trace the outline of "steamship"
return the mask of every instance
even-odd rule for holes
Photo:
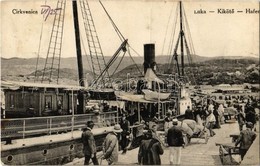
[[[59,75],[60,60],[60,47],[62,40],[64,18],[65,14],[66,0],[57,0],[57,8],[61,8],[58,15],[55,15],[46,61],[43,71],[39,72],[36,66],[35,78],[39,79],[39,74],[42,74],[40,82],[29,83],[25,82],[1,81],[1,86],[5,94],[5,107],[4,118],[1,119],[1,159],[4,164],[12,165],[43,164],[51,165],[55,164],[64,164],[73,161],[73,159],[83,157],[81,138],[81,129],[85,127],[85,122],[92,119],[95,123],[94,133],[98,151],[102,151],[102,143],[107,133],[111,131],[114,124],[118,124],[122,109],[130,115],[137,114],[136,122],[149,121],[155,118],[162,122],[166,114],[169,107],[174,107],[177,111],[177,115],[182,115],[188,106],[192,107],[191,101],[184,85],[184,51],[185,37],[182,27],[182,21],[180,21],[180,33],[178,41],[181,45],[181,69],[178,62],[177,53],[178,43],[176,45],[171,62],[176,61],[177,69],[176,79],[166,80],[157,76],[155,56],[155,44],[144,44],[144,71],[142,75],[142,79],[137,80],[136,90],[131,91],[116,90],[110,87],[106,87],[107,83],[105,79],[109,77],[108,69],[119,56],[119,54],[127,52],[129,44],[122,34],[118,32],[123,41],[110,60],[106,63],[104,59],[98,38],[95,29],[89,28],[89,26],[95,27],[94,23],[87,0],[72,1],[74,26],[79,78],[79,86],[58,85],[59,76],[54,77],[55,70]],[[80,6],[85,27],[88,44],[93,46],[89,49],[91,57],[94,79],[89,87],[85,86],[83,69],[78,17],[78,6]],[[180,1],[180,15],[182,19],[182,6]],[[116,31],[120,32],[113,21],[111,20]],[[136,123],[132,120],[131,125],[136,127]],[[104,5],[100,2],[105,11]],[[172,67],[172,62],[168,65]],[[104,108],[109,105],[109,109]],[[55,80],[57,84],[53,84]]]

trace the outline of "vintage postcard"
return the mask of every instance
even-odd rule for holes
[[[259,92],[259,0],[197,0],[193,1],[187,0],[180,1],[176,0],[1,0],[1,7],[1,162],[5,165],[68,165],[97,164],[166,165],[171,164],[194,165],[259,165],[259,111],[260,107]]]

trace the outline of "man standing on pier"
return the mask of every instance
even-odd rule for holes
[[[253,125],[251,122],[247,122],[246,125],[247,130],[246,128],[246,130],[242,130],[240,133],[240,135],[235,144],[235,146],[239,146],[237,145],[240,144],[239,151],[239,152],[241,156],[241,160],[243,160],[244,157],[251,145],[255,139],[256,137],[256,133],[252,131]]]
[[[181,148],[184,147],[185,143],[183,139],[183,136],[182,131],[180,126],[176,126],[178,125],[178,121],[177,119],[173,119],[172,121],[173,127],[172,127],[168,130],[167,137],[167,142],[169,146],[170,152],[170,156],[169,154],[170,159],[170,163],[171,165],[175,164],[180,165],[181,163]]]
[[[238,109],[237,108],[238,114],[236,116],[237,122],[238,120],[239,127],[239,131],[242,131],[243,129],[243,127],[245,123],[245,117],[243,111],[242,113],[242,109],[240,105]]]
[[[106,159],[108,163],[108,165],[112,165],[117,164],[118,160],[118,137],[120,137],[120,133],[124,130],[122,130],[120,125],[118,124],[117,123],[114,127],[113,131],[108,134],[105,139],[103,143],[103,155],[102,159]]]
[[[130,122],[126,119],[126,115],[124,113],[122,116],[122,120],[120,124],[120,125],[122,129],[123,130],[121,134],[122,138],[120,143],[121,143],[122,150],[123,150],[122,154],[125,154],[127,150],[127,147],[129,142],[128,138],[130,134],[129,128],[130,126]]]
[[[209,129],[210,133],[211,138],[212,137],[216,134],[213,130],[213,126],[215,125],[216,119],[212,111],[212,110],[209,109],[208,112],[209,114],[206,119],[206,125],[205,126]]]
[[[94,126],[94,122],[92,121],[88,121],[87,123],[87,127],[84,129],[83,130],[82,136],[81,136],[83,144],[83,152],[85,156],[84,166],[85,165],[89,165],[89,162],[91,158],[94,165],[99,165],[98,161],[96,157],[96,146],[94,136],[92,132],[90,131],[92,130]]]
[[[161,156],[164,152],[162,145],[157,139],[153,138],[153,134],[151,130],[147,130],[149,131],[145,133],[145,138],[141,143],[140,148],[139,146],[138,159],[138,163],[142,165],[161,165],[161,161],[160,154]]]
[[[190,106],[188,106],[186,111],[185,112],[185,119],[189,119],[194,120],[194,118],[195,120],[194,115],[191,109],[190,110]]]

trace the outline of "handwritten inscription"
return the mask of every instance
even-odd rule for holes
[[[41,13],[44,17],[45,22],[50,15],[54,15],[58,14],[58,11],[62,9],[61,8],[57,8],[53,9],[48,5],[41,5],[42,9],[41,8]]]

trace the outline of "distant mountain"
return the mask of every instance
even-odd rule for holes
[[[36,71],[36,66],[37,58],[1,58],[1,74],[2,78],[15,77],[21,77],[19,78],[28,77],[32,77],[34,72]],[[204,57],[197,55],[192,55],[192,60],[194,64],[202,65],[209,64],[213,66],[218,65],[224,64],[237,63],[246,65],[247,64],[251,64],[255,62],[258,63],[259,59],[257,58],[241,56],[229,57]],[[143,73],[143,57],[137,56],[139,57],[133,57],[125,56],[120,65],[119,64],[121,57],[118,57],[114,64],[110,67],[110,73],[117,72],[116,76],[124,76],[128,73],[131,73],[132,75],[140,73],[136,68],[136,65]],[[72,57],[68,58],[61,58],[61,64],[60,69],[61,67],[60,73],[62,73],[61,77],[75,79],[77,78],[77,61],[76,57]],[[83,66],[85,73],[89,73],[89,80],[92,76],[92,68],[90,58],[87,58],[87,56],[83,56]],[[161,55],[163,56],[156,56],[156,60],[157,64],[167,64],[170,60],[169,56]],[[38,62],[38,70],[42,70],[44,68],[45,60],[44,58],[40,58]],[[110,60],[111,56],[105,56],[105,61],[107,62]],[[159,68],[163,68],[167,65],[158,65]],[[183,61],[188,62],[186,55]]]
[[[258,59],[260,58],[249,56],[219,56],[217,57],[213,57],[210,59],[248,59],[256,61],[260,60]]]
[[[16,57],[12,58],[1,58],[1,62],[2,76],[5,75],[26,75],[31,73],[35,71],[36,70],[36,66],[37,58],[19,58]],[[122,62],[121,63],[118,67],[117,66],[121,58],[120,56],[112,67],[111,65],[111,70],[112,72],[117,68],[117,71],[119,71],[126,67],[135,63],[138,64],[143,64],[143,57],[133,57],[125,56]],[[61,64],[60,68],[66,68],[73,69],[77,70],[77,61],[76,57],[71,57],[69,58],[61,58]],[[83,61],[84,69],[87,70],[92,71],[92,68],[90,58],[87,58],[87,56],[83,56]],[[159,64],[163,64],[168,62],[169,60],[169,56],[156,56],[156,62]],[[200,62],[205,61],[211,59],[208,57],[202,57],[194,54],[193,58],[194,62]],[[45,60],[44,58],[39,58],[38,63],[38,69],[40,70],[44,68]],[[108,62],[111,58],[111,56],[105,56],[105,61]],[[187,61],[186,59],[185,57],[185,61]]]

